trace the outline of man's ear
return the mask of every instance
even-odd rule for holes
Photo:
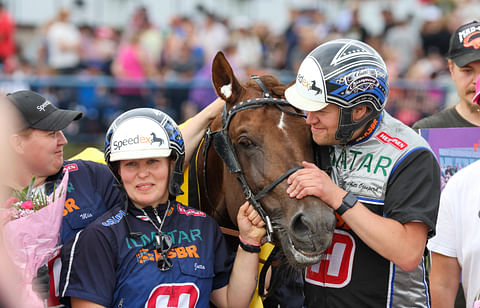
[[[19,154],[23,154],[24,152],[24,141],[22,137],[18,134],[12,134],[9,139],[9,142],[11,147],[14,151],[15,153]]]
[[[448,59],[448,65],[449,71],[452,75],[453,71],[453,66],[455,65],[453,61],[454,60]]]
[[[370,111],[370,109],[365,105],[361,105],[354,107],[354,108],[352,116],[354,122],[357,122],[364,118]]]

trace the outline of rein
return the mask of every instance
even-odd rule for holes
[[[222,159],[231,173],[236,174],[237,178],[241,185],[244,194],[246,198],[259,214],[265,223],[267,230],[267,239],[270,243],[272,240],[273,227],[269,216],[262,206],[259,200],[290,175],[303,167],[300,166],[290,169],[266,187],[259,192],[255,194],[250,187],[247,182],[237,157],[232,143],[228,135],[228,131],[231,120],[236,113],[249,109],[254,109],[263,107],[268,105],[272,105],[280,109],[281,111],[290,115],[305,117],[303,113],[294,112],[284,107],[291,106],[286,100],[272,97],[258,76],[251,76],[263,90],[263,94],[262,98],[255,98],[242,101],[236,104],[228,111],[225,104],[222,114],[222,128],[217,131],[212,131],[208,128],[204,138],[205,142],[203,151],[204,161],[203,171],[205,183],[206,183],[206,172],[207,156],[209,147],[212,142],[217,153]],[[206,198],[210,206],[216,211],[216,209],[208,195],[207,185],[204,185]]]

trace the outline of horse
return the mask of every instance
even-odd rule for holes
[[[160,147],[163,143],[164,142],[163,139],[157,137],[155,133],[153,132],[150,134],[152,138],[151,137],[151,142],[149,143],[153,144],[154,142],[158,142]]]
[[[305,121],[305,115],[284,100],[285,85],[272,75],[254,76],[244,84],[240,83],[222,52],[217,52],[212,64],[212,81],[216,94],[226,102],[222,114],[217,116],[210,125],[202,143],[197,150],[196,174],[201,209],[215,218],[219,225],[225,229],[237,229],[236,218],[239,207],[246,198],[255,207],[266,223],[268,239],[280,246],[288,264],[297,270],[320,262],[326,249],[330,246],[336,221],[333,210],[319,199],[311,196],[300,199],[290,198],[286,192],[288,184],[286,178],[300,168],[302,161],[314,161],[314,147],[309,126]]]

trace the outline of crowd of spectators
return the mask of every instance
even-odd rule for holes
[[[442,188],[443,188],[451,177],[458,171],[464,167],[464,166],[443,165],[441,169],[441,182]]]
[[[136,8],[123,29],[117,29],[107,26],[78,25],[71,22],[68,9],[61,9],[55,18],[36,30],[35,40],[28,46],[19,46],[8,56],[2,56],[2,80],[10,78],[17,80],[17,84],[0,84],[0,89],[6,92],[27,86],[49,98],[63,108],[80,108],[87,116],[79,130],[90,134],[102,133],[114,117],[123,111],[136,107],[157,107],[168,113],[176,120],[181,122],[213,100],[214,94],[210,80],[210,66],[215,53],[220,50],[224,52],[236,73],[243,81],[251,74],[272,73],[287,83],[293,80],[300,62],[314,47],[327,40],[343,37],[362,40],[379,50],[388,65],[391,83],[391,91],[387,108],[392,114],[408,125],[443,108],[448,100],[448,71],[445,59],[450,33],[470,16],[464,12],[472,13],[475,1],[449,1],[417,0],[422,9],[420,14],[399,14],[386,2],[382,5],[383,29],[378,33],[371,33],[359,20],[359,7],[363,1],[347,1],[338,21],[331,23],[322,9],[290,9],[290,23],[283,32],[273,31],[268,24],[252,21],[245,17],[230,20],[200,6],[194,16],[172,16],[167,27],[160,28],[150,16],[148,9],[142,6]],[[40,83],[18,83],[19,76],[73,76],[82,81],[94,78],[106,78],[115,82],[89,84],[73,83],[69,86]]]

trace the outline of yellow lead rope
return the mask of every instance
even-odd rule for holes
[[[261,250],[259,254],[259,265],[258,274],[260,277],[260,274],[264,265],[264,264],[272,252],[275,246],[273,243],[267,242],[261,246]],[[263,304],[262,299],[259,295],[258,289],[259,285],[259,280],[257,280],[257,286],[253,297],[250,303],[249,308],[263,308]]]

